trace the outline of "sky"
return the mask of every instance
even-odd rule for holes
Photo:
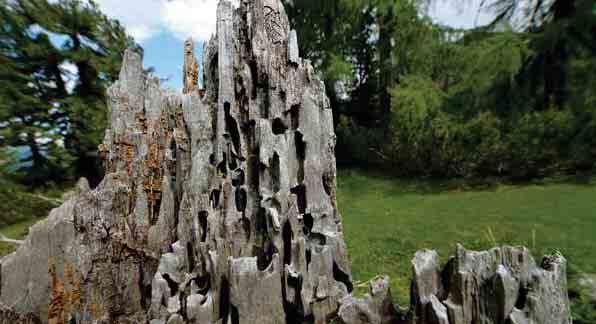
[[[203,42],[209,39],[216,29],[216,10],[218,0],[96,0],[105,14],[120,21],[128,31],[145,50],[144,66],[154,68],[156,76],[166,80],[165,85],[178,90],[182,88],[183,43],[185,39],[192,37],[195,41],[196,54],[200,55]],[[492,18],[486,13],[479,13],[478,7],[481,0],[463,0],[464,5],[457,6],[453,0],[442,0],[436,2],[430,9],[429,14],[436,22],[458,28],[469,28],[487,23]]]

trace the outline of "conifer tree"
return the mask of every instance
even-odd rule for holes
[[[49,2],[45,0],[0,0],[0,121],[0,146],[27,147],[25,180],[29,182],[58,181],[85,175],[95,185],[102,177],[96,151],[105,125],[107,112],[105,98],[106,87],[116,79],[120,67],[121,55],[126,47],[134,46],[134,42],[119,23],[106,17],[94,1],[64,0]]]

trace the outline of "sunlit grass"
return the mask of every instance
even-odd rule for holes
[[[589,273],[596,273],[596,204],[596,184],[590,179],[568,179],[550,180],[521,185],[494,185],[471,189],[459,183],[424,180],[406,180],[390,178],[354,170],[342,170],[339,174],[339,207],[343,216],[345,237],[352,262],[352,272],[356,281],[366,281],[378,274],[390,275],[395,298],[403,305],[408,303],[411,272],[410,261],[416,251],[425,248],[435,249],[439,252],[443,262],[453,253],[456,243],[462,243],[467,249],[486,249],[498,244],[524,245],[530,248],[536,257],[558,250],[562,252],[573,267]]]
[[[339,206],[343,216],[345,237],[352,264],[352,271],[355,281],[364,282],[380,274],[388,274],[391,278],[394,296],[401,305],[407,305],[411,274],[410,261],[416,251],[425,248],[435,249],[440,253],[443,263],[453,253],[456,243],[462,243],[467,249],[486,249],[499,244],[524,245],[531,249],[536,257],[559,250],[565,255],[574,271],[596,273],[596,208],[596,184],[593,179],[558,179],[520,185],[495,185],[470,188],[463,183],[395,179],[355,170],[341,170],[338,178]],[[38,219],[33,219],[2,228],[0,232],[10,238],[21,239],[25,237],[29,229]],[[0,255],[5,255],[15,250],[12,244],[0,243]]]
[[[23,239],[28,233],[30,227],[41,219],[31,219],[25,221],[4,227],[0,229],[0,233],[11,239]],[[16,246],[8,243],[0,242],[0,257],[11,253],[15,250]]]

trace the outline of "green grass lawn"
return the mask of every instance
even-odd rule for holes
[[[380,273],[390,275],[395,299],[402,307],[408,304],[411,270],[410,261],[417,250],[427,248],[438,250],[444,262],[453,253],[456,243],[462,243],[467,249],[485,249],[501,244],[524,245],[530,248],[536,257],[558,250],[564,254],[574,271],[596,273],[596,178],[547,180],[523,185],[498,185],[468,188],[460,183],[389,178],[356,170],[341,170],[338,177],[339,197],[339,206],[343,216],[345,237],[352,263],[352,272],[356,281],[367,281]],[[40,218],[36,218],[1,228],[0,232],[11,238],[19,239],[25,236],[29,227]],[[0,242],[0,256],[13,251],[14,247]]]
[[[11,239],[23,239],[28,233],[30,227],[41,219],[31,219],[25,221],[4,227],[0,228],[0,233]],[[15,245],[2,242],[0,242],[0,257],[11,253],[15,250],[16,246]]]
[[[518,185],[495,185],[482,188],[466,189],[456,183],[444,183],[422,180],[405,180],[385,177],[355,170],[341,170],[338,177],[339,197],[339,207],[343,217],[345,237],[352,262],[352,272],[356,281],[366,281],[378,274],[386,274],[391,277],[394,296],[401,305],[408,305],[411,270],[410,262],[416,250],[425,248],[437,249],[443,262],[454,252],[456,243],[462,243],[467,249],[486,249],[498,244],[524,245],[531,249],[535,257],[557,250],[563,253],[573,268],[590,273],[596,273],[596,192],[596,179],[581,179],[547,180],[537,183]]]
[[[58,206],[60,198],[66,189],[62,188],[39,188],[35,190],[8,181],[0,176],[0,233],[12,239],[23,239],[27,234],[30,226],[31,226],[48,215],[51,209]],[[15,251],[15,245],[0,242],[0,257]],[[69,188],[66,184],[64,188]]]

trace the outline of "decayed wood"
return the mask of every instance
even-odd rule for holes
[[[203,70],[204,89],[198,89],[199,69],[191,39],[185,43],[183,94],[177,94],[161,88],[158,79],[144,72],[141,55],[130,50],[125,53],[119,81],[109,88],[110,122],[100,149],[107,175],[97,189],[91,190],[84,184],[44,222],[36,225],[16,253],[2,260],[2,286],[0,300],[18,313],[36,313],[43,322],[112,323],[122,321],[161,323],[263,323],[308,322],[325,323],[338,309],[339,301],[352,290],[350,271],[335,194],[335,167],[332,113],[323,85],[308,62],[299,57],[296,33],[291,31],[283,6],[278,0],[243,1],[237,10],[227,1],[220,1],[217,13],[217,34],[205,46]],[[72,302],[72,277],[82,284],[76,289],[77,303]]]
[[[415,254],[411,312],[415,319],[400,314],[393,304],[387,277],[379,277],[369,284],[370,294],[361,299],[352,296],[352,280],[336,197],[335,137],[331,109],[323,86],[309,62],[299,58],[297,33],[291,30],[280,0],[243,0],[237,10],[224,0],[217,7],[217,33],[204,47],[202,70],[196,62],[192,41],[186,41],[184,57],[184,87],[182,95],[160,88],[159,79],[145,72],[139,52],[126,51],[118,81],[109,88],[110,123],[99,151],[106,169],[106,178],[92,191],[84,180],[46,220],[34,225],[25,241],[9,240],[20,245],[16,252],[0,260],[0,323],[148,323],[153,324],[202,323],[326,323],[336,315],[342,323],[399,323],[407,320],[418,324],[531,323],[536,324],[569,323],[569,305],[566,293],[565,260],[559,256],[547,259],[538,267],[525,249],[499,248],[485,252],[471,252],[460,248],[445,270],[440,271],[437,253],[423,250]],[[198,88],[199,70],[203,73],[204,86]]]

